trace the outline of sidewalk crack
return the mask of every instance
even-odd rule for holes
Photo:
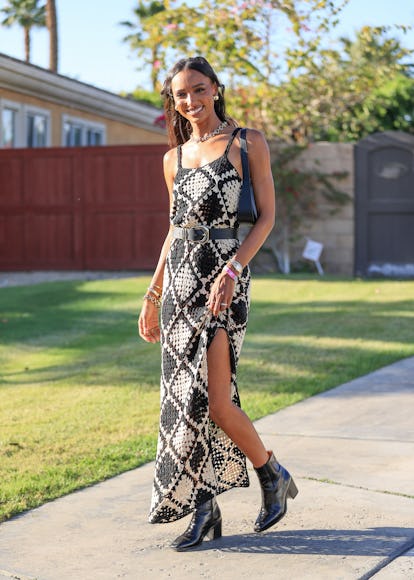
[[[388,556],[380,562],[373,568],[368,572],[359,578],[357,580],[368,580],[373,577],[379,572],[383,569],[390,565],[393,561],[402,556],[407,552],[414,548],[414,537],[413,537],[398,548]]]
[[[259,430],[260,435],[264,437],[276,437],[280,438],[287,437],[314,439],[344,440],[367,441],[373,442],[408,443],[414,443],[414,440],[408,439],[400,439],[380,437],[367,437],[355,435],[348,435],[322,434],[291,433],[266,432]]]
[[[362,486],[344,483],[336,481],[326,478],[319,478],[308,476],[298,476],[302,479],[333,485],[335,485],[372,492],[402,497],[410,499],[414,499],[414,495],[407,494],[400,492],[395,492],[386,490],[374,489]]]

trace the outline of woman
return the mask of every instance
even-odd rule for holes
[[[154,343],[161,340],[162,360],[160,427],[150,519],[151,524],[174,521],[193,511],[188,529],[171,544],[177,550],[184,550],[200,544],[205,537],[221,537],[221,515],[215,496],[233,487],[249,485],[245,457],[250,459],[258,475],[262,490],[262,506],[255,524],[255,532],[264,531],[281,519],[286,512],[287,495],[295,497],[297,489],[290,475],[265,448],[252,423],[240,407],[236,381],[236,369],[246,328],[249,305],[250,275],[248,265],[274,226],[275,198],[267,143],[260,132],[249,129],[247,135],[250,168],[259,218],[241,245],[237,238],[237,211],[242,179],[239,130],[225,114],[224,89],[208,62],[202,57],[179,60],[169,73],[162,90],[171,150],[164,156],[164,174],[169,193],[171,226],[162,248],[158,264],[144,300],[139,320],[139,333],[144,340]],[[162,299],[161,328],[157,317]]]

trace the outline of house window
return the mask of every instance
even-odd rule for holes
[[[99,130],[93,129],[87,129],[87,145],[91,146],[102,145],[103,137],[103,132]]]
[[[26,137],[27,135],[26,145],[31,148],[36,147],[47,147],[47,141],[48,119],[45,114],[34,112],[29,112],[27,115],[27,130]]]
[[[6,148],[45,147],[50,145],[50,132],[51,118],[48,110],[0,98],[0,147]]]
[[[2,146],[5,148],[11,148],[16,147],[16,141],[17,137],[16,132],[16,111],[10,108],[6,107],[2,109],[1,121],[2,135]]]
[[[64,145],[69,147],[70,146],[82,146],[82,126],[74,123],[68,122],[64,122]]]
[[[105,143],[106,133],[105,125],[78,118],[63,115],[62,145],[70,147],[73,146],[93,146],[102,145]]]
[[[24,146],[23,120],[22,107],[19,103],[0,98],[0,148],[11,148]]]

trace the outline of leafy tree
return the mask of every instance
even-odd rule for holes
[[[361,126],[362,130],[354,136],[357,140],[372,132],[391,130],[397,130],[414,133],[414,79],[403,74],[399,74],[374,91],[368,99],[367,109],[361,109],[365,117]],[[366,118],[366,111],[369,110],[369,119]]]
[[[305,71],[298,75],[293,75],[285,82],[270,88],[273,98],[278,104],[277,112],[268,114],[272,132],[284,139],[301,143],[318,140],[346,141],[355,139],[372,132],[371,114],[373,106],[381,107],[382,87],[405,70],[404,60],[413,52],[402,47],[399,41],[388,37],[389,27],[364,27],[358,32],[355,41],[344,38],[340,39],[339,49],[320,49],[315,58],[307,59]]]
[[[49,68],[54,72],[58,72],[58,40],[57,19],[57,15],[56,4],[55,0],[46,0],[46,22],[49,33]]]
[[[31,29],[34,27],[46,27],[46,9],[44,4],[40,4],[39,0],[7,0],[6,5],[0,10],[5,14],[6,18],[2,22],[3,25],[9,27],[17,24],[24,29],[25,49],[25,58],[26,62],[30,62],[31,44]]]
[[[323,134],[324,139],[330,141],[357,141],[372,133],[390,130],[397,130],[414,133],[414,79],[399,73],[387,80],[379,87],[375,87],[366,97],[363,101],[349,107]]]
[[[272,47],[274,43],[276,22],[281,15],[284,19],[283,28],[289,21],[293,34],[299,37],[304,21],[321,19],[316,28],[320,31],[335,10],[327,0],[270,0],[266,3],[259,0],[199,0],[190,6],[178,0],[140,0],[138,7],[134,12],[136,22],[127,21],[120,23],[133,31],[124,39],[151,70],[151,77],[153,89],[159,86],[159,68],[166,69],[180,56],[201,54],[207,58],[226,80],[226,84],[236,88],[239,84],[247,86],[260,80],[269,80],[279,65],[275,61],[280,61],[280,55],[274,54]],[[327,13],[322,18],[322,11]]]

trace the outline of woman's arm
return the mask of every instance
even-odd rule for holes
[[[138,322],[139,334],[145,341],[154,343],[160,341],[160,332],[157,306],[149,300],[144,300]],[[163,244],[155,271],[151,280],[150,287],[154,288],[161,293],[165,264],[171,241],[172,232],[172,228],[170,227]],[[163,164],[165,181],[168,189],[169,194],[170,214],[172,209],[173,197],[173,183],[174,181],[177,156],[176,148],[167,152],[164,156]]]
[[[241,245],[234,257],[243,267],[247,265],[263,244],[274,226],[275,218],[275,194],[273,178],[271,170],[269,147],[262,133],[256,130],[248,129],[247,136],[249,165],[258,213],[258,219]],[[228,274],[221,272],[213,284],[207,304],[216,317],[220,311],[222,304],[230,305],[234,293],[235,283]]]
[[[275,221],[275,192],[270,160],[270,155],[267,143],[262,133],[255,130],[249,129],[247,132],[248,154],[250,171],[258,214],[258,219],[243,242],[240,246],[235,257],[243,266],[247,265],[261,247],[273,228]]]

